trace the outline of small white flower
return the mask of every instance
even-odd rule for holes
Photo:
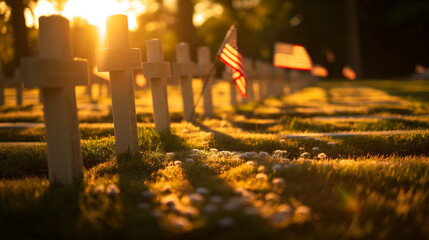
[[[264,173],[259,173],[256,175],[256,179],[261,180],[266,180],[268,178],[266,174]]]
[[[193,149],[192,148],[191,153],[196,154],[200,152],[201,151],[197,149]]]
[[[308,206],[300,205],[302,206],[298,206],[295,210],[295,214],[298,215],[309,215],[311,211],[311,210]]]
[[[151,206],[149,203],[145,202],[142,202],[137,204],[137,208],[141,210],[148,210],[152,207]]]
[[[301,154],[301,157],[305,158],[309,158],[311,156],[310,153],[306,152],[305,152]]]
[[[185,200],[186,198],[188,199],[184,201],[190,200],[187,202],[194,203],[199,203],[204,201],[204,196],[198,193],[192,193],[185,196]]]
[[[174,161],[174,164],[177,166],[181,166],[182,164],[182,162],[178,160]]]
[[[198,155],[193,153],[188,156],[191,158],[198,158]]]
[[[234,197],[230,199],[223,205],[223,209],[227,211],[234,211],[238,209],[241,205],[240,200]]]
[[[191,223],[187,218],[183,217],[177,217],[173,219],[171,223],[172,223],[172,226],[178,229],[186,229],[190,228],[192,224]]]
[[[330,146],[335,146],[335,142],[328,142],[327,145]]]
[[[312,150],[316,152],[320,150],[319,147],[313,147]]]
[[[213,195],[210,199],[210,202],[215,204],[219,204],[223,202],[223,197],[216,195],[214,197]]]
[[[287,163],[285,164],[290,164],[291,160],[290,162],[290,159],[285,158],[281,158],[280,160],[279,158],[279,162],[284,164]]]
[[[227,156],[228,155],[232,155],[232,153],[228,151],[221,151],[217,153],[220,155]]]
[[[196,188],[195,192],[197,193],[205,196],[209,194],[209,189],[208,189],[204,187],[199,187],[197,188]]]
[[[186,207],[181,211],[184,216],[190,219],[192,219],[198,216],[199,212],[196,208],[191,206],[188,206]]]
[[[254,216],[258,214],[258,212],[255,208],[251,207],[248,207],[244,209],[243,213],[246,215],[250,216]]]
[[[268,201],[278,201],[280,200],[280,196],[278,194],[271,192],[269,194],[268,192],[265,196],[265,200]]]
[[[204,205],[203,208],[203,212],[208,213],[213,213],[217,211],[218,209],[218,208],[215,204],[209,203],[211,204]]]
[[[280,143],[282,144],[286,143],[286,140],[284,139],[280,139]]]
[[[312,164],[313,162],[314,161],[310,159],[306,159],[304,162],[308,164]]]
[[[209,168],[209,165],[207,163],[204,163],[200,166],[204,168]]]
[[[179,199],[176,195],[172,194],[168,194],[170,195],[167,195],[161,198],[161,204],[163,205],[170,206],[168,207],[174,206],[178,204],[180,200]]]
[[[316,141],[322,141],[318,138],[313,139]]]
[[[327,158],[327,155],[324,153],[319,153],[317,157],[321,159],[323,159]]]
[[[258,172],[264,172],[265,170],[265,166],[264,165],[260,165],[258,168]]]
[[[174,158],[176,155],[176,153],[172,152],[168,152],[164,155],[168,158]]]
[[[277,212],[282,213],[284,213],[288,215],[292,215],[292,209],[289,205],[285,204],[281,204],[283,205],[279,205],[277,209]]]
[[[96,188],[96,192],[99,193],[100,193],[104,192],[104,188],[105,190],[104,185],[98,185]]]
[[[153,192],[149,190],[146,190],[141,193],[141,194],[143,198],[148,199],[152,198],[154,195],[154,193]]]
[[[241,196],[244,200],[246,200],[250,201],[254,199],[256,195],[252,192],[244,188],[240,188],[242,187],[238,188],[234,191],[238,194],[237,195]]]
[[[246,165],[254,166],[255,164],[255,162],[253,161],[248,161],[247,160]]]
[[[284,184],[285,183],[284,179],[280,178],[274,178],[272,181],[273,184],[279,186]]]
[[[230,217],[223,217],[225,218],[221,218],[219,221],[219,226],[224,227],[224,228],[231,227],[234,223],[234,219]]]
[[[195,161],[195,160],[191,158],[187,158],[186,161],[188,163],[194,163]]]
[[[282,165],[278,163],[277,163],[273,165],[272,170],[275,172],[280,171],[282,167]]]
[[[110,196],[113,197],[120,193],[120,191],[118,187],[117,188],[116,184],[112,183],[108,185],[106,189],[106,193]]]
[[[215,153],[219,152],[217,151],[219,150],[215,148],[211,148],[210,151],[210,152]]]
[[[263,157],[267,157],[268,155],[268,153],[266,152],[260,152],[259,155]]]

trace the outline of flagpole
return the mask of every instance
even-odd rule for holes
[[[228,40],[231,36],[231,31],[235,26],[236,23],[234,22],[229,29],[225,38],[220,47],[218,51],[214,57],[212,65],[208,74],[204,80],[203,83],[202,90],[196,102],[193,107],[190,119],[194,119],[192,118],[194,117],[196,108],[203,95],[210,80],[213,74],[215,67],[215,65],[217,61],[221,51]]]

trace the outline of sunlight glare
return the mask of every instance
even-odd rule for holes
[[[195,5],[194,10],[195,12],[193,16],[193,22],[194,26],[200,26],[207,20],[212,17],[216,17],[214,18],[220,17],[223,13],[224,9],[222,5],[205,0],[201,1],[196,4]]]
[[[45,15],[58,14],[62,15],[67,18],[73,23],[73,18],[81,18],[87,20],[89,24],[97,26],[100,34],[100,41],[104,42],[106,28],[105,23],[108,16],[116,14],[124,14],[128,16],[129,29],[133,31],[137,30],[139,26],[137,20],[137,18],[147,10],[147,6],[146,1],[134,0],[68,0],[62,11],[56,10],[53,4],[46,0],[39,0],[33,8],[34,15],[34,19],[30,11],[25,12],[26,22],[27,26],[31,27],[34,26],[38,29],[38,23],[37,19],[41,16]]]

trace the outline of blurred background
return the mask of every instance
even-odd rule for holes
[[[105,18],[110,15],[120,13],[128,15],[129,21],[131,46],[143,49],[142,55],[145,61],[145,40],[156,37],[162,39],[166,61],[175,61],[175,45],[181,41],[189,42],[195,60],[196,47],[206,45],[211,46],[212,54],[216,53],[228,29],[233,22],[237,23],[240,51],[247,57],[272,60],[274,42],[283,42],[299,44],[305,46],[314,64],[318,64],[326,68],[332,78],[342,77],[342,69],[347,66],[354,70],[359,78],[385,78],[409,76],[414,73],[424,73],[429,65],[429,0],[329,0],[325,1],[295,0],[286,1],[278,0],[0,0],[0,67],[5,75],[13,75],[15,67],[19,67],[19,58],[37,55],[37,39],[38,17],[51,14],[61,14],[71,20],[73,51],[75,56],[89,59],[92,68],[94,64],[94,52],[96,48],[105,47]]]

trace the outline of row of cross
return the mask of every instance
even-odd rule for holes
[[[98,71],[103,72],[109,72],[116,148],[118,154],[129,154],[133,156],[138,154],[138,145],[136,111],[135,106],[133,69],[142,69],[144,77],[150,80],[152,95],[155,130],[159,132],[170,130],[170,120],[167,97],[167,78],[173,76],[179,78],[181,87],[183,104],[184,120],[189,121],[193,120],[194,103],[192,85],[192,79],[194,75],[204,78],[212,65],[209,47],[200,47],[197,52],[198,58],[198,64],[191,62],[189,46],[185,43],[179,43],[176,48],[177,62],[171,67],[169,62],[164,61],[161,41],[157,38],[146,41],[147,53],[147,62],[141,62],[141,54],[140,49],[130,48],[127,15],[114,15],[107,18],[107,29],[108,48],[96,50],[96,59]],[[39,58],[26,58],[21,61],[21,71],[24,87],[29,88],[35,87],[39,88],[43,96],[44,114],[48,155],[48,167],[50,181],[66,185],[73,185],[79,183],[82,178],[82,162],[75,90],[75,86],[82,85],[88,85],[88,64],[86,59],[73,59],[71,50],[69,21],[62,16],[55,15],[39,18]],[[209,117],[213,115],[211,91],[205,91],[204,96],[204,115]],[[203,84],[211,84],[209,80]],[[267,97],[261,95],[260,99]]]

